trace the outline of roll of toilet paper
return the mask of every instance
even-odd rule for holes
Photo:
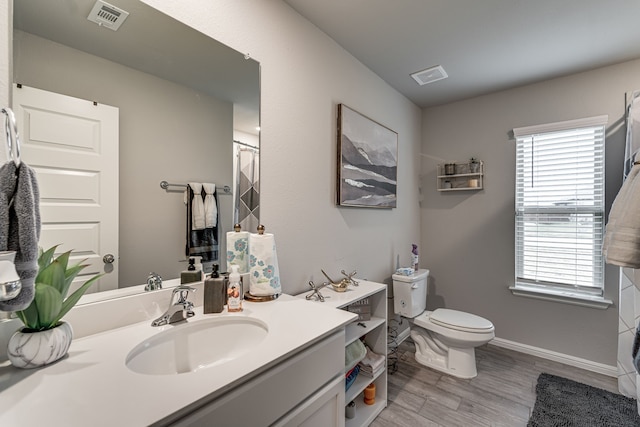
[[[237,232],[233,231],[234,232],[228,232],[226,236],[227,252],[227,269],[230,270],[230,265],[233,264],[238,265],[240,274],[249,273],[249,233],[241,231]]]
[[[262,235],[253,233],[249,235],[249,249],[250,287],[249,291],[251,295],[258,296],[266,296],[281,294],[281,288],[274,235],[267,233]]]

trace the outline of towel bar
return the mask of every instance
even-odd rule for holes
[[[188,184],[178,184],[170,183],[164,180],[160,182],[160,187],[165,190],[167,190],[170,186],[186,188]],[[222,186],[218,186],[216,183],[216,189],[220,189],[222,190],[222,194],[230,195],[232,194],[231,189],[228,185]]]

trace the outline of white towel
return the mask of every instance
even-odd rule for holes
[[[384,370],[384,366],[380,366],[377,370],[372,370],[368,365],[364,365],[361,363],[359,363],[360,370],[359,372],[363,375],[371,378],[375,377]]]
[[[377,354],[372,351],[367,347],[367,352],[365,356],[360,363],[361,367],[367,371],[372,372],[377,372],[380,368],[384,366],[385,356]]]
[[[201,195],[202,189],[202,183],[189,182],[189,187],[193,190],[194,196],[192,202],[192,230],[200,230],[205,229],[205,214],[204,203],[203,199]]]
[[[630,171],[627,177],[614,200],[609,214],[609,218],[606,227],[606,231],[603,244],[603,253],[605,253],[609,245],[618,221],[626,208],[626,204],[629,198],[631,184],[640,171],[640,167],[633,167]]]
[[[245,231],[232,231],[227,233],[226,237],[227,247],[227,265],[229,266],[232,264],[238,265],[240,274],[244,274],[249,272],[249,233]]]
[[[204,206],[205,228],[212,228],[217,226],[218,211],[214,195],[216,188],[215,184],[211,183],[202,183],[203,187],[206,194],[204,200]]]
[[[615,199],[611,209],[603,243],[603,254],[607,263],[623,267],[640,268],[640,165],[634,165]]]

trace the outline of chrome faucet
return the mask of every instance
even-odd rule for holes
[[[146,291],[150,291],[162,289],[162,277],[158,274],[154,272],[150,272],[148,277],[147,279],[147,283],[144,289]]]
[[[170,306],[164,314],[152,322],[151,326],[155,327],[178,322],[183,321],[195,315],[193,308],[194,306],[192,302],[188,300],[189,291],[195,292],[196,289],[188,286],[180,285],[173,289],[171,297]]]

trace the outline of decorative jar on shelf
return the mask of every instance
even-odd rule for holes
[[[456,173],[455,168],[455,164],[453,163],[448,163],[444,165],[444,169],[445,175],[452,175]]]
[[[472,173],[478,173],[480,169],[480,162],[476,159],[472,157],[469,162],[469,172]]]
[[[371,405],[375,404],[375,401],[376,387],[375,383],[371,383],[365,388],[364,393],[364,403],[367,405]]]

